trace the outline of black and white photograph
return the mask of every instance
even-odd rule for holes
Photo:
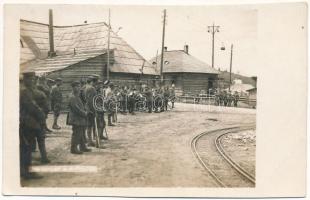
[[[19,104],[16,125],[20,134],[15,144],[17,157],[15,178],[21,188],[178,188],[233,188],[255,190],[260,175],[264,173],[258,166],[264,163],[257,159],[258,149],[264,150],[264,143],[258,143],[256,138],[267,138],[257,131],[258,116],[266,107],[266,97],[274,100],[277,96],[264,95],[264,88],[276,88],[271,79],[267,82],[262,69],[268,71],[268,65],[263,65],[261,43],[260,13],[263,6],[249,5],[115,5],[103,4],[93,5],[65,4],[26,4],[17,6],[20,11],[18,19],[18,47],[18,72],[15,78],[18,82],[16,87]],[[299,22],[298,27],[302,32],[308,22]],[[266,52],[273,48],[266,46]]]

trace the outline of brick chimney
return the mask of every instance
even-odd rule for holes
[[[49,39],[50,49],[48,53],[48,57],[55,57],[56,55],[56,53],[54,49],[54,40],[53,25],[53,13],[52,9],[49,9]]]
[[[188,54],[189,46],[188,45],[184,45],[184,51],[187,55]]]

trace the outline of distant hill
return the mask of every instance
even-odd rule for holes
[[[232,79],[231,77],[232,82],[232,84],[234,79],[238,79],[242,80],[242,83],[247,84],[249,84],[253,86],[254,88],[256,85],[255,80],[251,77],[244,76],[239,74],[236,74],[232,73]],[[230,73],[226,71],[220,71],[219,78],[224,80],[227,83],[229,83],[229,79],[230,75],[229,75]]]

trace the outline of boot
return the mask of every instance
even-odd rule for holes
[[[73,136],[72,135],[71,142],[71,151],[69,151],[73,154],[82,154],[83,152],[79,150],[78,151],[76,140],[77,139]]]
[[[82,144],[80,147],[80,151],[85,152],[91,152],[91,149],[87,148],[85,144]]]
[[[56,130],[58,130],[62,128],[56,124],[53,124],[52,128]]]
[[[84,153],[76,148],[70,151],[72,152],[70,153],[75,154],[82,154]]]
[[[92,135],[91,131],[92,132],[91,130],[93,129],[88,129],[87,132],[88,142],[88,146],[95,146],[95,144],[92,140],[91,133]]]
[[[54,122],[52,128],[58,130],[62,128],[60,126],[59,127],[57,123],[58,117],[54,117]]]
[[[38,145],[41,157],[41,163],[44,164],[50,163],[50,161],[47,157],[47,155],[45,143],[45,139],[40,138],[40,141],[38,141]]]
[[[116,125],[112,124],[112,119],[111,121],[112,116],[110,115],[108,115],[108,126],[114,126]]]

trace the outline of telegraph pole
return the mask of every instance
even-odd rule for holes
[[[230,63],[230,77],[229,90],[230,92],[231,82],[232,84],[231,79],[232,63],[233,51],[233,44],[231,44],[231,50]]]
[[[108,37],[107,52],[107,80],[109,80],[109,76],[110,62],[110,31],[111,27],[110,22],[110,9],[109,9],[108,24]]]
[[[212,34],[212,68],[214,68],[214,36],[216,32],[220,32],[219,31],[220,26],[216,26],[215,27],[214,22],[212,26],[208,26],[208,32]]]
[[[164,49],[165,33],[166,17],[166,9],[164,9],[163,24],[162,40],[162,45],[161,60],[160,70],[161,86],[163,83],[163,78],[164,80],[163,73],[163,68],[164,60],[163,62],[164,56]]]

